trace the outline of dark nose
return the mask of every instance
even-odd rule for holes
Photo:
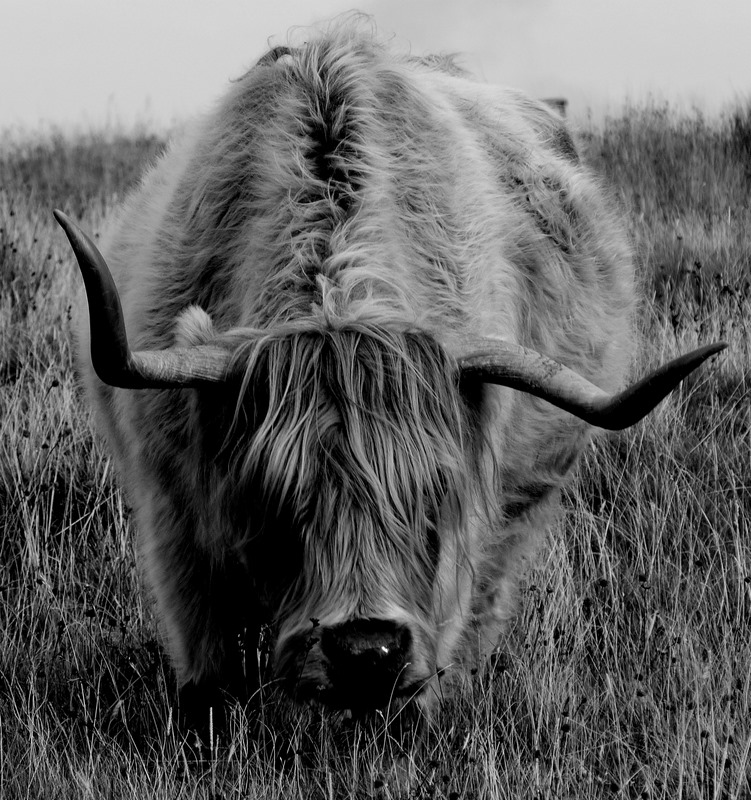
[[[321,636],[321,648],[329,663],[329,675],[334,691],[338,696],[338,704],[348,707],[359,706],[379,707],[387,704],[404,671],[409,659],[412,641],[409,628],[393,621],[378,619],[357,619],[323,630]]]

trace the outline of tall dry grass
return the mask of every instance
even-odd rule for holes
[[[250,714],[234,708],[228,735],[196,766],[170,722],[176,691],[139,578],[130,523],[109,462],[93,438],[71,366],[72,305],[79,279],[49,210],[60,205],[94,232],[162,144],[143,135],[7,142],[0,149],[0,798],[316,798],[320,797],[501,798],[751,798],[751,414],[749,401],[751,269],[751,108],[739,109],[718,120],[676,115],[667,107],[639,107],[580,133],[583,152],[619,193],[635,244],[644,292],[639,370],[718,337],[728,341],[731,349],[693,377],[640,426],[594,443],[564,500],[562,517],[523,583],[518,614],[501,654],[434,718],[415,730],[383,715],[362,724],[290,705],[271,690]]]

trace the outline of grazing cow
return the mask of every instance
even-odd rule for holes
[[[519,563],[548,521],[558,494],[595,427],[623,428],[639,420],[719,345],[705,347],[662,368],[618,395],[632,355],[635,289],[631,256],[622,221],[584,165],[559,115],[521,93],[478,84],[445,59],[400,56],[354,26],[339,26],[298,48],[273,49],[232,86],[224,100],[169,149],[121,209],[102,255],[63,213],[55,212],[77,255],[88,293],[90,332],[81,337],[81,369],[101,427],[117,459],[140,532],[143,560],[178,676],[187,692],[244,694],[257,673],[256,644],[262,628],[273,642],[266,675],[282,681],[296,697],[344,708],[375,708],[416,695],[428,705],[449,666],[470,663],[492,646],[510,613]]]

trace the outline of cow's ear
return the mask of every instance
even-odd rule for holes
[[[206,344],[215,338],[216,334],[211,317],[200,306],[190,306],[179,315],[175,327],[175,347],[188,347]]]

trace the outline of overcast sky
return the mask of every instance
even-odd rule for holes
[[[589,108],[618,110],[626,97],[638,100],[649,94],[713,113],[732,102],[751,98],[751,0],[362,0],[356,8],[373,15],[379,31],[416,53],[435,51],[463,53],[463,63],[489,82],[521,87],[538,96],[566,96],[574,117]],[[114,0],[3,0],[3,33],[0,48],[0,129],[56,126],[90,128],[110,123],[167,125],[208,107],[232,78],[240,75],[270,44],[284,42],[289,29],[320,21],[353,8],[351,0]]]

